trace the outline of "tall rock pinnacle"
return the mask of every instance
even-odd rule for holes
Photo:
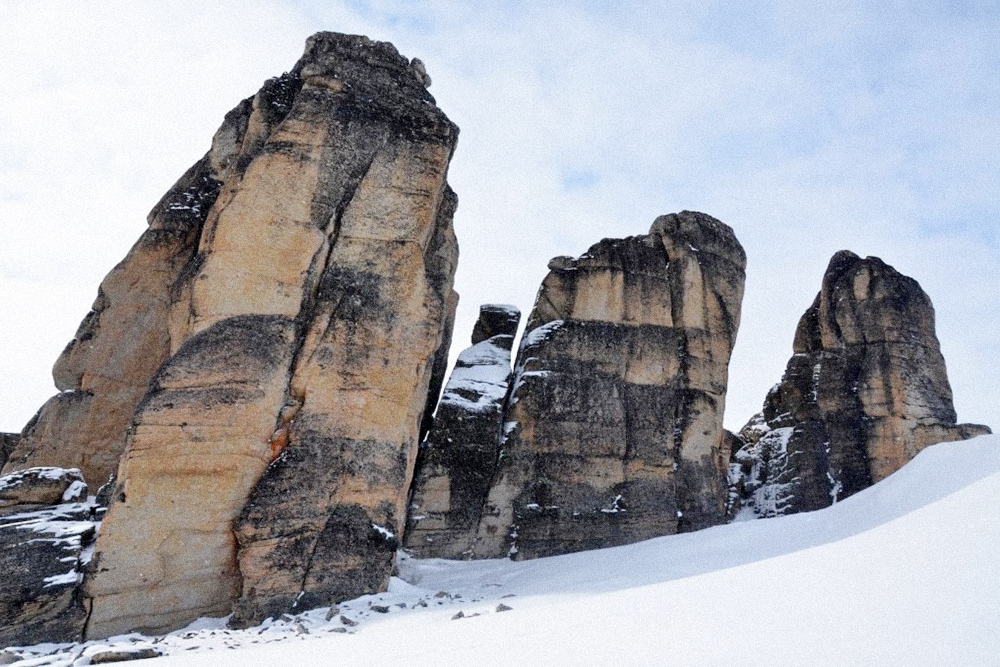
[[[986,426],[957,423],[943,357],[935,332],[933,304],[917,283],[874,256],[863,259],[848,251],[840,251],[832,257],[815,301],[800,320],[794,339],[794,353],[779,384],[768,393],[763,410],[740,432],[745,445],[735,453],[730,474],[732,513],[765,517],[823,508],[891,475],[928,445],[990,433]]]
[[[657,218],[648,235],[599,242],[578,259],[560,257],[551,261],[521,342],[505,412],[498,467],[479,524],[474,550],[479,557],[534,557],[622,544],[712,525],[722,520],[725,501],[725,470],[728,451],[724,451],[722,423],[730,354],[737,335],[744,281],[745,254],[729,227],[702,213],[684,212]]]
[[[229,112],[207,155],[191,168],[152,211],[149,229],[104,283],[93,310],[55,368],[61,394],[48,403],[19,439],[6,470],[44,464],[78,467],[95,487],[117,470],[116,484],[84,590],[90,610],[86,634],[95,638],[135,630],[161,633],[202,616],[235,613],[235,624],[384,589],[400,533],[422,422],[440,387],[457,297],[452,288],[458,249],[450,221],[457,202],[445,179],[458,132],[425,89],[426,71],[398,54],[391,44],[324,32],[309,39],[301,61]]]

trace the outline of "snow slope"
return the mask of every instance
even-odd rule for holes
[[[349,601],[328,622],[323,609],[244,631],[227,631],[219,621],[205,621],[158,642],[134,636],[76,646],[38,647],[22,666],[88,664],[90,655],[114,646],[154,647],[170,655],[151,663],[163,667],[282,665],[707,665],[997,665],[1000,659],[1000,435],[935,445],[882,483],[822,511],[742,523],[610,549],[522,562],[502,560],[470,562],[404,559],[388,593]],[[341,615],[358,625],[343,625]],[[497,612],[499,603],[512,609]]]

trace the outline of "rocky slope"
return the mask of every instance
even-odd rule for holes
[[[517,356],[514,381],[504,412],[503,439],[498,468],[479,524],[475,552],[480,557],[514,556],[525,558],[610,546],[720,523],[725,505],[724,474],[728,452],[724,452],[722,422],[730,356],[738,328],[744,279],[745,254],[729,227],[705,214],[685,212],[657,218],[648,235],[599,242],[580,258],[555,258],[540,290]]]
[[[511,351],[521,314],[514,306],[483,305],[473,331],[472,345],[460,354],[439,403],[432,428],[421,446],[414,478],[404,547],[418,557],[460,558],[471,555],[481,512],[486,500],[498,461],[504,402],[511,377]]]
[[[799,322],[794,341],[794,353],[779,384],[768,393],[762,413],[754,417],[740,433],[742,447],[735,451],[730,477],[732,515],[767,517],[822,508],[857,492],[892,474],[930,444],[964,439],[991,432],[986,426],[957,423],[944,361],[936,335],[933,305],[918,283],[875,257],[861,258],[847,250],[834,254],[823,278],[821,291]]]

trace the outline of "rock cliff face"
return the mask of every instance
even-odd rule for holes
[[[473,331],[472,346],[460,354],[437,409],[432,429],[421,446],[414,478],[404,547],[418,557],[461,558],[472,555],[479,519],[486,500],[498,460],[504,403],[511,377],[511,350],[521,313],[513,306],[483,305]]]
[[[990,432],[986,426],[957,423],[943,357],[936,337],[933,306],[917,282],[874,257],[863,259],[846,250],[833,256],[816,299],[800,320],[795,336],[794,351],[781,382],[768,393],[762,413],[754,417],[741,432],[743,446],[735,451],[730,475],[732,515],[773,516],[822,508],[865,488],[893,473],[926,447],[938,442],[964,439]]]
[[[308,41],[305,55],[289,73],[271,81],[227,116],[209,151],[153,211],[151,230],[163,219],[191,221],[160,240],[140,240],[141,250],[156,250],[156,264],[134,258],[141,282],[110,295],[106,281],[99,304],[57,367],[57,376],[85,377],[96,350],[130,350],[147,357],[133,384],[147,386],[114,409],[131,413],[115,489],[85,588],[91,610],[86,635],[96,637],[134,630],[160,633],[206,615],[234,614],[235,625],[378,590],[387,583],[417,449],[420,427],[439,376],[457,296],[451,286],[458,251],[450,221],[457,202],[445,179],[458,130],[432,102],[423,73],[387,43],[322,32]],[[122,316],[108,315],[117,304],[148,303],[157,315],[123,305]],[[153,343],[127,337],[132,332],[152,332]],[[100,392],[92,388],[88,415]],[[74,430],[66,421],[58,432]]]
[[[0,612],[0,647],[55,641],[81,640],[87,613],[80,596],[79,586],[88,556],[87,547],[91,544],[97,525],[97,507],[87,500],[87,488],[79,471],[48,467],[30,469],[0,477]]]
[[[505,409],[502,451],[474,546],[476,556],[495,557],[510,554],[525,558],[610,546],[712,525],[721,521],[725,504],[724,474],[729,451],[724,451],[722,422],[730,354],[736,337],[744,282],[745,254],[728,226],[704,214],[685,212],[657,218],[648,235],[600,242],[579,258],[555,258],[540,290],[517,356],[513,384]]]
[[[57,466],[79,468],[90,485],[96,487],[107,481],[118,465],[135,408],[148,390],[152,375],[179,342],[170,340],[168,320],[178,285],[194,261],[202,226],[218,195],[221,181],[245,131],[247,109],[240,108],[230,114],[214,140],[212,150],[183,176],[148,215],[149,226],[125,258],[104,279],[93,307],[56,363],[52,374],[60,393],[47,402],[25,428],[3,469],[3,474],[34,466]]]

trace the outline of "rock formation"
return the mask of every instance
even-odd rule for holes
[[[80,596],[79,586],[97,524],[97,508],[87,500],[87,488],[79,471],[54,468],[35,468],[0,477],[0,614],[0,647],[57,641],[81,640],[87,613]]]
[[[450,222],[457,202],[445,178],[458,133],[424,88],[425,77],[390,45],[358,37],[321,33],[308,40],[305,54],[290,72],[271,81],[228,114],[209,151],[153,210],[150,230],[103,286],[97,306],[57,366],[56,374],[71,390],[57,397],[57,408],[81,402],[80,415],[128,413],[107,437],[126,435],[114,492],[85,587],[90,613],[86,636],[97,637],[133,630],[163,632],[205,615],[234,614],[236,625],[381,589],[388,581],[424,415],[433,400],[457,297],[451,288],[458,250]],[[75,433],[81,420],[43,412],[20,443],[43,442],[42,433]],[[104,381],[109,367],[128,369],[129,399],[87,381],[90,373]],[[62,441],[51,440],[54,458],[82,456]],[[102,457],[114,460],[121,449],[96,443]],[[74,446],[87,451],[89,439],[74,437]]]
[[[730,477],[732,514],[764,517],[818,509],[856,493],[896,471],[926,447],[937,442],[959,440],[990,432],[986,426],[957,423],[943,357],[935,333],[934,307],[918,283],[874,257],[863,259],[846,250],[834,254],[823,278],[821,291],[799,322],[794,341],[794,353],[779,384],[768,393],[762,413],[754,417],[740,433],[744,445],[734,452]]]
[[[410,509],[404,543],[407,550],[419,557],[462,558],[471,555],[481,511],[485,504],[498,459],[503,416],[502,411],[511,375],[511,351],[521,312],[513,306],[483,305],[473,331],[472,345],[459,355],[436,412],[433,426],[420,449],[412,488]]]
[[[4,465],[20,439],[20,434],[10,433],[0,433],[0,468]]]
[[[721,521],[725,504],[725,470],[729,452],[723,450],[722,422],[730,354],[736,337],[744,282],[745,254],[729,227],[705,214],[686,212],[657,218],[648,235],[599,242],[580,258],[554,258],[540,290],[517,356],[513,384],[505,409],[502,451],[474,546],[477,557],[498,557],[509,553],[525,558],[610,546],[712,525]]]

